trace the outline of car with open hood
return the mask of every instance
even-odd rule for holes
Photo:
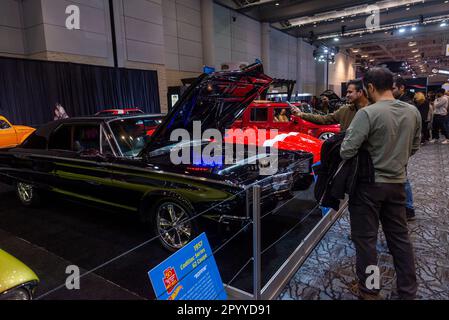
[[[246,207],[251,201],[249,189],[256,183],[261,186],[261,205],[266,206],[291,196],[292,187],[298,179],[310,177],[313,153],[298,151],[285,151],[267,148],[254,155],[248,145],[241,148],[237,145],[220,141],[219,135],[224,133],[256,97],[269,87],[272,79],[264,74],[262,65],[256,64],[238,71],[222,72],[201,76],[193,83],[171,111],[151,135],[147,135],[148,129],[155,125],[148,116],[98,117],[73,118],[52,122],[39,128],[20,147],[0,152],[0,180],[14,184],[19,200],[26,206],[37,205],[45,193],[50,192],[77,199],[83,202],[96,203],[138,213],[142,219],[159,238],[163,246],[171,250],[177,250],[192,240],[197,233],[197,218],[208,218],[223,223],[248,221],[251,217]],[[178,154],[189,159],[178,163]],[[237,150],[228,154],[219,150]],[[206,132],[215,133],[212,138]],[[210,157],[204,157],[208,149]]]

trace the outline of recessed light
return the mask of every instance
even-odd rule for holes
[[[279,6],[279,3],[274,4],[277,6]]]

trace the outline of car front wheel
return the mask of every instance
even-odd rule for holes
[[[29,207],[33,207],[37,206],[41,204],[41,198],[38,192],[34,186],[33,185],[21,182],[17,182],[16,187],[16,193],[21,203],[25,206]]]
[[[191,220],[192,212],[186,205],[176,199],[166,198],[159,201],[153,208],[153,228],[156,235],[158,236],[161,243],[165,248],[171,251],[175,251],[183,247],[194,239],[196,235],[196,225],[195,221]]]

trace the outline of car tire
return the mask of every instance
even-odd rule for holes
[[[198,234],[197,224],[195,219],[183,223],[181,222],[193,218],[193,209],[187,201],[173,197],[165,197],[158,200],[152,207],[150,211],[151,217],[148,222],[150,223],[154,235],[158,236],[160,242],[164,248],[172,252],[174,252],[180,249],[193,240]]]
[[[320,140],[325,141],[329,139],[330,138],[336,134],[332,132],[324,132],[326,133],[322,133],[319,137]]]
[[[37,207],[41,205],[42,203],[42,198],[38,190],[32,185],[27,183],[21,182],[17,182],[15,186],[17,196],[19,200],[22,204],[23,205],[27,207]]]

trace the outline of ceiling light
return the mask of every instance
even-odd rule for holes
[[[411,31],[416,31],[417,29],[417,27],[415,26],[411,28]]]
[[[404,33],[406,31],[405,28],[400,28],[399,31],[400,33]]]
[[[338,42],[340,39],[337,37],[335,37],[334,40],[336,42]]]
[[[327,49],[325,49],[324,52],[327,53],[330,51]]]
[[[368,58],[368,55],[363,55],[360,57],[364,58]]]
[[[418,53],[420,51],[417,49],[415,49],[410,52],[414,53]]]
[[[447,23],[446,22],[442,22],[440,25],[440,27],[446,27],[447,25]]]
[[[409,42],[408,46],[412,47],[417,45],[417,43],[415,42]]]
[[[407,6],[406,11],[409,11],[411,9],[408,7]]]
[[[422,56],[418,54],[419,55],[415,55],[414,58],[420,58]]]
[[[360,52],[360,49],[352,49],[353,54],[354,53],[356,53]]]
[[[277,6],[279,6],[279,3],[274,4]]]

